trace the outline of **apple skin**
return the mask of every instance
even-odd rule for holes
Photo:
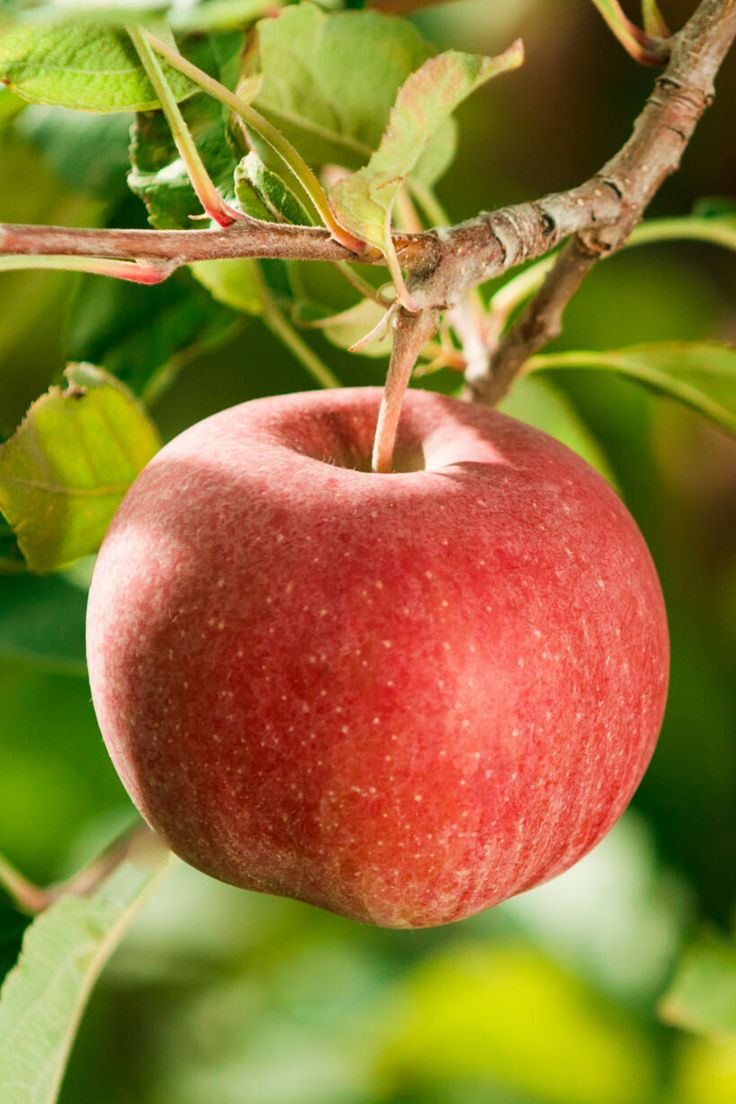
[[[166,446],[138,477],[113,520],[96,564],[88,608],[88,661],[94,705],[109,752],[130,795],[149,824],[190,864],[227,883],[308,901],[356,919],[395,929],[438,925],[469,916],[562,872],[592,848],[619,818],[647,767],[660,729],[668,678],[668,632],[659,582],[644,540],[616,494],[593,469],[557,441],[506,416],[430,393],[410,390],[402,411],[395,473],[380,476],[367,470],[381,391],[363,388],[265,398],[228,409],[193,426]]]

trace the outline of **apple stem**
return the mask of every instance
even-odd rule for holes
[[[393,465],[393,456],[403,401],[415,363],[427,341],[431,339],[436,331],[439,319],[439,311],[434,308],[426,308],[414,314],[400,306],[394,317],[394,338],[391,358],[378,417],[372,457],[372,470],[377,473],[391,473]]]

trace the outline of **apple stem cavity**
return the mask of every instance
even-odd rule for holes
[[[392,473],[394,450],[403,402],[415,364],[426,342],[432,338],[437,329],[440,312],[434,308],[426,308],[414,314],[400,306],[393,319],[394,337],[391,357],[377,422],[372,458],[372,472],[383,474]]]

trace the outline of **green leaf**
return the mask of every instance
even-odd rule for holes
[[[8,915],[3,915],[0,927],[0,980],[4,978],[17,961],[22,943],[23,936],[31,920],[17,911],[10,911],[12,906],[8,905]]]
[[[435,52],[410,22],[368,11],[343,12],[327,15],[310,3],[302,3],[258,24],[263,83],[253,105],[276,126],[312,165],[335,164],[354,169],[360,168],[378,145],[398,90],[410,74]],[[433,141],[422,177],[429,182],[441,175],[453,154],[454,129],[450,123]]]
[[[659,1005],[659,1014],[666,1022],[693,1032],[722,1040],[736,1040],[736,945],[712,934],[705,934],[684,952],[668,990]]]
[[[29,101],[103,113],[152,109],[158,105],[157,98],[126,32],[76,22],[47,25],[18,26],[0,35],[0,82],[7,84],[14,93]],[[166,76],[177,99],[182,99],[194,92],[194,85],[168,66]]]
[[[573,407],[549,380],[534,375],[517,380],[511,392],[499,407],[502,412],[534,426],[552,436],[580,455],[615,487],[616,482],[603,450]]]
[[[416,1085],[414,1100],[453,1100],[451,1088],[459,1082],[482,1087],[473,1100],[541,1102],[559,1104],[649,1104],[656,1098],[657,1072],[656,1055],[646,1035],[637,1033],[636,1025],[579,980],[529,946],[496,939],[482,942],[456,941],[419,961],[405,980],[382,1066],[391,1086]],[[534,1008],[534,1027],[530,1061],[529,1010]]]
[[[64,0],[63,6],[54,0],[46,4],[27,0],[0,0],[0,28],[6,17],[23,21],[24,17],[35,26],[41,23],[82,21],[108,27],[122,27],[147,21],[154,15],[159,20],[164,19],[175,31],[201,33],[239,29],[256,21],[274,9],[273,0],[172,0],[168,4],[162,0],[115,0],[111,3],[103,3],[99,0],[78,0],[74,3]]]
[[[91,194],[110,205],[126,197],[125,177],[128,166],[127,146],[130,127],[129,117],[124,114],[112,117],[78,112],[70,112],[61,108],[45,105],[28,106],[16,129],[32,142],[60,182],[75,190]]]
[[[285,182],[274,172],[268,169],[256,151],[252,151],[240,162],[235,171],[235,185],[237,198],[243,211],[254,218],[300,225],[312,225],[313,221],[298,198]]]
[[[131,137],[131,171],[127,179],[131,190],[146,203],[151,223],[158,229],[192,229],[201,223],[191,221],[193,216],[200,217],[202,209],[162,111],[140,112],[136,118]],[[206,169],[220,194],[227,203],[232,204],[236,201],[234,175],[240,154],[233,151],[228,125],[228,111],[219,102],[202,92],[198,92],[181,105],[183,118],[195,142]],[[232,50],[238,51],[242,41],[242,35],[226,36],[229,49],[220,62],[207,39],[199,40],[187,56],[212,76],[221,79],[221,64],[225,66]]]
[[[69,386],[64,392],[56,386],[34,403],[13,437],[0,447],[0,508],[13,528],[29,568],[38,573],[53,571],[84,555],[96,551],[110,521],[129,485],[161,445],[155,428],[129,391],[113,377],[92,365],[77,364],[65,370]]]
[[[26,568],[25,562],[19,548],[15,534],[5,518],[0,513],[0,575],[24,573]]]
[[[262,314],[263,308],[261,286],[258,271],[258,262],[247,259],[226,259],[195,262],[189,266],[193,275],[210,293],[216,301],[238,311],[252,315]]]
[[[691,216],[646,220],[637,226],[625,246],[629,247],[657,243],[663,241],[690,240],[706,242],[736,251],[736,208],[724,206],[716,206],[713,200],[713,206],[697,209]]]
[[[527,364],[527,371],[561,368],[580,368],[601,369],[616,372],[670,398],[676,399],[707,417],[731,433],[736,433],[736,348],[714,343],[671,343],[641,345],[613,351],[572,351],[534,356]]]
[[[85,626],[86,592],[57,576],[41,578],[30,575],[0,577],[0,658],[4,660],[25,661],[35,667],[64,674],[85,676],[86,672],[85,647]]]
[[[451,50],[428,60],[401,87],[379,147],[362,170],[339,182],[331,189],[330,198],[337,217],[346,229],[386,251],[390,232],[390,216],[396,196],[435,133],[462,101],[480,86],[496,76],[519,66],[523,60],[523,48],[518,41],[495,59]]]
[[[13,94],[6,86],[0,84],[0,128],[4,127],[14,120],[17,115],[26,107],[26,103],[21,99]]]
[[[125,861],[90,897],[64,896],[38,917],[25,933],[20,960],[5,980],[0,996],[0,1098],[4,1104],[52,1104],[56,1100],[69,1052],[90,992],[103,967],[163,871],[169,855],[151,838],[142,840]]]
[[[329,342],[339,348],[347,350],[373,330],[386,314],[386,308],[371,300],[365,299],[344,311],[309,323],[311,327],[320,329]],[[391,351],[390,329],[379,338],[375,338],[355,351],[361,355],[372,358],[387,358]]]
[[[121,281],[84,278],[80,283],[69,311],[66,355],[69,360],[94,362],[108,370],[147,402],[152,402],[174,381],[182,367],[204,352],[217,348],[232,338],[242,325],[242,319],[230,310],[214,302],[211,296],[183,270],[162,284],[146,287]]]
[[[711,196],[701,198],[694,206],[692,214],[695,217],[706,219],[728,217],[736,219],[736,199],[732,196]]]

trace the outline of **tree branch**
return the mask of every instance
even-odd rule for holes
[[[671,59],[634,126],[633,133],[624,146],[602,169],[599,179],[619,195],[619,212],[616,219],[601,227],[592,226],[577,232],[557,259],[540,291],[513,327],[501,341],[485,372],[467,380],[469,397],[489,405],[499,402],[529,357],[560,332],[565,308],[597,261],[622,246],[665,179],[678,168],[683,153],[701,117],[713,99],[715,76],[736,35],[736,0],[704,0],[686,25],[671,41]]]
[[[442,308],[452,304],[471,288],[524,261],[545,255],[572,234],[600,221],[614,219],[620,210],[619,196],[596,177],[579,188],[484,214],[451,228],[441,228],[418,234],[395,233],[393,239],[402,267],[424,284],[425,303]],[[145,262],[166,261],[172,270],[195,261],[234,258],[279,258],[299,260],[344,261],[385,264],[382,254],[368,245],[359,255],[338,244],[325,229],[245,220],[225,229],[173,230],[86,229],[0,223],[0,271],[4,256],[81,256]]]
[[[484,367],[480,357],[473,357],[473,376],[468,381],[470,397],[492,404],[501,398],[528,357],[559,331],[565,306],[599,258],[621,246],[664,179],[677,168],[684,149],[713,94],[713,79],[736,34],[736,0],[702,0],[690,22],[671,40],[671,60],[634,127],[631,138],[603,169],[578,187],[483,214],[467,222],[418,234],[395,233],[393,240],[402,268],[407,272],[412,292],[430,316],[459,304],[470,289],[523,262],[546,255],[568,238],[572,240],[559,256],[539,294]],[[55,258],[54,267],[63,267],[63,258],[90,258],[136,262],[155,271],[157,279],[192,261],[228,258],[268,258],[385,263],[378,251],[366,246],[361,254],[348,251],[321,228],[266,223],[248,219],[227,228],[183,231],[88,229],[0,224],[0,267],[17,268],[21,256]]]

